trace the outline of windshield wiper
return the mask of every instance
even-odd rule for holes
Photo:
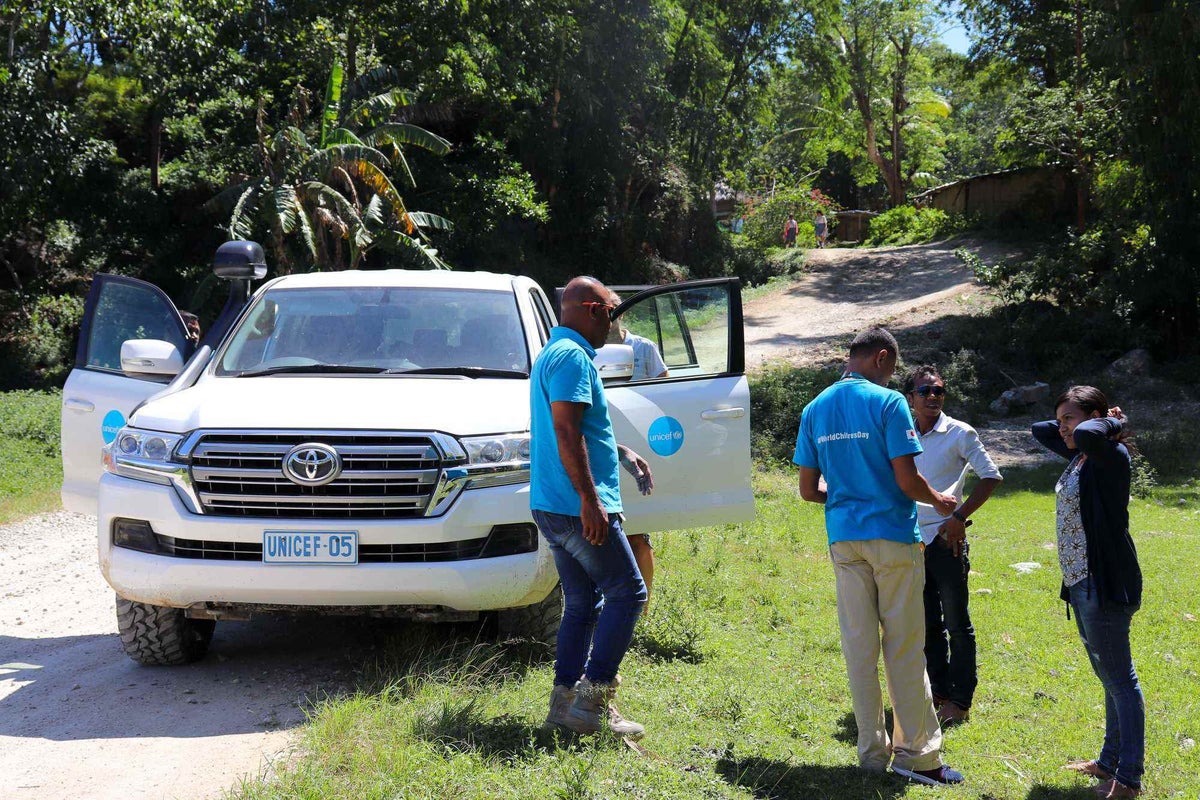
[[[458,367],[397,368],[385,370],[382,374],[416,374],[439,375],[460,375],[473,378],[484,377],[527,378],[529,374],[524,371],[478,367],[456,366]]]
[[[236,377],[254,377],[278,374],[297,373],[324,374],[378,374],[388,371],[380,367],[317,363],[308,365],[292,365],[271,367],[255,370],[246,371],[238,373]]]

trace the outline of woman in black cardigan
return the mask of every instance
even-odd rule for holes
[[[1125,418],[1119,408],[1110,408],[1104,394],[1094,387],[1076,385],[1056,399],[1056,419],[1035,424],[1032,433],[1040,443],[1070,461],[1056,487],[1058,553],[1063,575],[1061,596],[1072,611],[1094,670],[1105,690],[1106,727],[1103,746],[1096,760],[1069,763],[1066,768],[1098,778],[1097,795],[1110,798],[1136,797],[1140,793],[1144,762],[1144,701],[1130,649],[1130,622],[1141,601],[1142,578],[1128,524],[1131,460],[1126,444]]]

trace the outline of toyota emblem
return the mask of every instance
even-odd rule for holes
[[[340,455],[330,446],[319,443],[303,443],[294,447],[284,456],[282,470],[285,477],[298,485],[311,487],[322,486],[336,479],[342,471],[342,463]]]

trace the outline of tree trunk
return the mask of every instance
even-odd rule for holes
[[[149,160],[150,176],[150,188],[157,193],[160,189],[160,173],[162,121],[162,115],[156,103],[150,110],[148,121]]]

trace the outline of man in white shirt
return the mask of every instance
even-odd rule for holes
[[[939,514],[928,504],[918,503],[918,522],[925,547],[926,575],[925,592],[927,668],[939,722],[945,727],[967,720],[977,682],[975,635],[968,608],[968,579],[969,565],[966,529],[970,516],[984,504],[1003,478],[972,427],[943,413],[946,385],[935,366],[920,366],[905,380],[904,393],[913,411],[923,452],[915,457],[917,469],[937,491],[961,498],[968,466],[981,480],[949,518]]]

